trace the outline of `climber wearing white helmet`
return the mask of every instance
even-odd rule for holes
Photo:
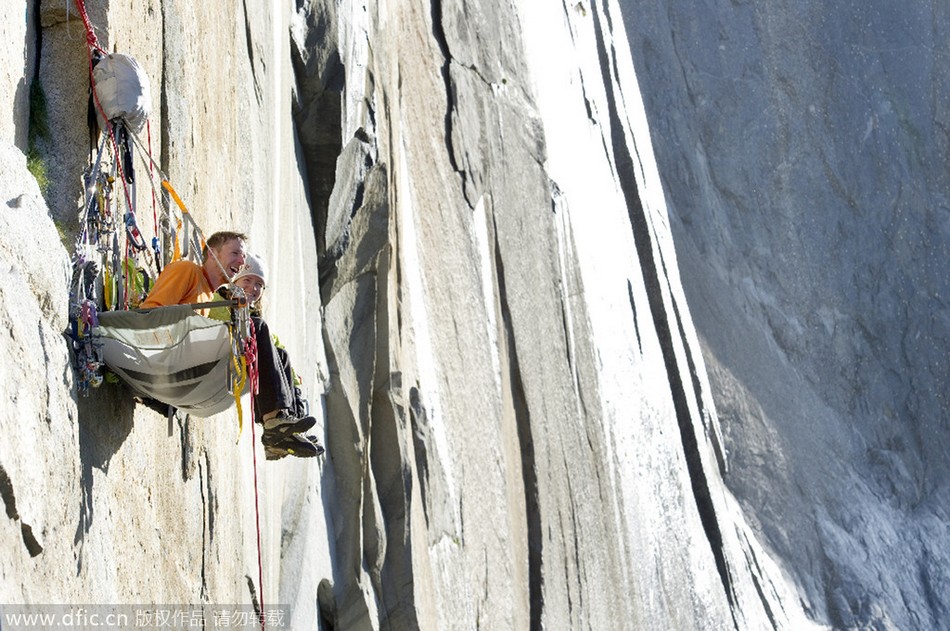
[[[277,346],[270,334],[268,325],[261,315],[260,300],[266,287],[266,271],[262,260],[256,255],[248,254],[244,264],[231,281],[243,290],[251,310],[251,318],[254,323],[258,352],[258,362],[260,366],[273,366],[273,370],[261,371],[259,393],[254,402],[258,416],[264,426],[264,432],[261,438],[267,459],[274,460],[289,454],[300,457],[308,457],[321,454],[324,450],[316,437],[303,434],[315,424],[315,419],[307,414],[306,404],[301,398],[286,349]]]
[[[254,303],[258,303],[266,283],[266,275],[260,258],[246,255],[245,250],[246,235],[235,232],[217,232],[207,239],[202,266],[185,259],[166,265],[141,307],[148,309],[179,304],[191,304],[208,301],[216,288],[222,286],[226,294],[228,277],[250,295],[255,295]],[[323,446],[301,434],[315,425],[316,420],[301,410],[292,382],[289,378],[289,362],[281,358],[272,339],[266,322],[261,318],[258,310],[252,317],[256,330],[259,383],[259,392],[254,401],[265,430],[262,438],[269,460],[291,454],[300,457],[313,457],[323,453]]]

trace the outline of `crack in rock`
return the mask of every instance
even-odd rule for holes
[[[31,557],[36,557],[44,550],[33,533],[32,526],[26,523],[21,520],[16,507],[16,501],[11,478],[4,468],[0,465],[0,497],[2,499],[7,517],[14,521],[19,521],[21,529],[21,534],[25,546]]]

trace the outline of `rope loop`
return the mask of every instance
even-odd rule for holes
[[[100,46],[92,25],[87,13],[83,0],[75,0],[76,7],[84,26],[86,33],[86,41],[90,51],[98,51],[103,54],[107,54],[107,51]]]

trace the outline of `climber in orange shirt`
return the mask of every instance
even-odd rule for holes
[[[153,288],[139,307],[146,309],[179,304],[189,304],[214,301],[217,288],[226,283],[228,278],[237,274],[246,261],[246,253],[245,244],[248,238],[242,233],[222,231],[214,233],[207,241],[203,251],[203,264],[199,265],[191,261],[181,260],[171,263],[162,271]],[[208,315],[208,308],[197,310],[204,315]]]
[[[264,274],[257,259],[252,260],[255,269],[250,269],[245,245],[248,238],[242,233],[223,231],[212,234],[207,240],[204,248],[202,266],[187,260],[174,262],[165,267],[141,307],[145,309],[182,304],[191,304],[214,301],[217,296],[216,290],[234,277],[251,274],[263,278]],[[259,386],[258,400],[264,412],[260,420],[268,437],[281,436],[283,440],[271,440],[272,446],[286,447],[286,452],[299,457],[314,457],[324,452],[322,446],[316,445],[301,434],[314,426],[317,421],[311,416],[296,416],[295,393],[284,377],[282,367],[276,364],[278,355],[263,319],[254,319],[257,327]],[[208,309],[199,309],[203,315],[208,315]]]

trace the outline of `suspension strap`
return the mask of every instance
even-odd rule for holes
[[[133,177],[131,171],[131,159],[123,166],[123,157],[129,154],[128,141],[120,142],[121,138],[117,139],[117,135],[121,137],[128,135],[121,132],[126,131],[124,127],[117,133],[112,123],[107,117],[99,99],[94,77],[93,52],[98,52],[106,56],[109,52],[101,47],[85,8],[84,0],[75,0],[75,4],[84,26],[88,50],[89,64],[89,79],[94,103],[105,124],[107,135],[110,139],[112,144],[120,177],[122,181],[128,208],[134,223],[134,207],[133,194],[129,188],[129,183]]]
[[[154,253],[157,272],[160,274],[162,270],[162,257],[160,241],[158,237],[159,233],[159,225],[157,209],[157,199],[154,181],[154,172],[152,154],[151,123],[148,119],[146,122],[149,162],[148,161],[149,173],[149,182],[151,185],[151,196],[153,215],[153,236],[151,244]],[[133,140],[133,145],[138,146]]]
[[[162,185],[179,207],[186,222],[190,222],[190,225],[200,239],[200,244],[203,249],[206,244],[206,240],[200,228],[191,217],[184,203],[170,183],[166,180],[162,180]],[[230,281],[230,276],[210,247],[208,251],[212,258],[218,266],[224,278]]]
[[[232,362],[235,373],[239,376],[234,379],[231,385],[236,407],[239,426],[239,437],[243,430],[243,411],[241,403],[241,396],[245,386],[247,384],[248,366],[246,356],[232,355]]]

